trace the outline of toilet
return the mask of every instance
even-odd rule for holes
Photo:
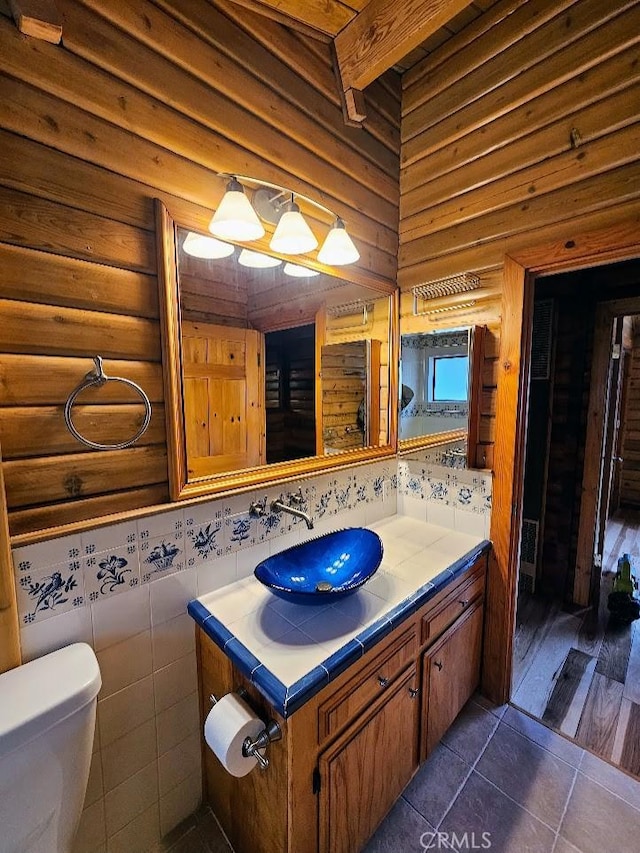
[[[95,655],[89,644],[79,643],[61,649],[0,675],[0,853],[70,853],[83,806],[93,746],[97,698],[101,685],[101,676]]]

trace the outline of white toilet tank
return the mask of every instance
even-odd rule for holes
[[[88,644],[78,643],[59,650],[0,675],[0,853],[70,853],[82,809],[89,772],[94,734],[97,696],[102,681],[94,652]]]

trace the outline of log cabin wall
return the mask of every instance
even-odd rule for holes
[[[369,88],[365,129],[344,126],[328,47],[228,2],[161,0],[125,4],[117,0],[58,0],[64,18],[62,43],[55,46],[20,34],[0,2],[0,146],[0,312],[1,440],[12,534],[23,533],[119,511],[164,503],[168,500],[167,469],[157,292],[153,197],[161,198],[178,222],[204,229],[225,188],[218,171],[243,173],[288,186],[322,202],[345,218],[362,254],[354,275],[360,282],[395,282],[397,253],[399,121],[399,77],[392,72]],[[151,427],[135,448],[97,453],[82,448],[63,427],[63,402],[87,371],[96,352],[105,357],[105,371],[137,381],[150,396],[154,409]],[[98,390],[77,415],[77,427],[99,441],[112,443],[134,433],[141,409],[115,385]]]
[[[403,76],[399,280],[403,292],[401,330],[408,332],[411,286],[471,270],[480,276],[481,288],[473,293],[434,301],[432,307],[446,310],[427,319],[430,328],[487,323],[489,330],[484,378],[481,436],[488,467],[492,467],[503,262],[506,254],[555,240],[565,242],[575,229],[595,230],[640,213],[640,151],[637,146],[640,105],[639,58],[640,4],[625,0],[503,0]],[[476,305],[456,310],[454,305],[471,301]]]
[[[640,508],[640,329],[637,324],[638,318],[634,316],[631,348],[627,356],[627,369],[625,378],[624,401],[622,420],[622,462],[620,475],[619,502],[622,507]]]

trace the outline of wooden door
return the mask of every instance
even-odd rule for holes
[[[319,853],[354,853],[362,848],[394,803],[418,767],[418,724],[419,702],[417,696],[417,672],[414,664],[390,689],[383,704],[377,704],[320,757],[319,766],[321,784],[320,799]]]
[[[427,757],[448,729],[479,683],[482,644],[483,610],[482,602],[479,602],[462,616],[423,657],[423,726],[421,750],[421,761]]]
[[[263,337],[258,331],[218,325],[185,321],[182,325],[183,373],[187,461],[189,477],[201,477],[219,473],[240,470],[264,464],[264,376]]]

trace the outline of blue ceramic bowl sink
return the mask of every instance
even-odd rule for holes
[[[379,536],[373,531],[363,528],[346,528],[325,535],[287,549],[264,560],[254,570],[255,577],[265,585],[277,596],[297,604],[324,604],[353,593],[375,573],[382,561],[383,547]]]

